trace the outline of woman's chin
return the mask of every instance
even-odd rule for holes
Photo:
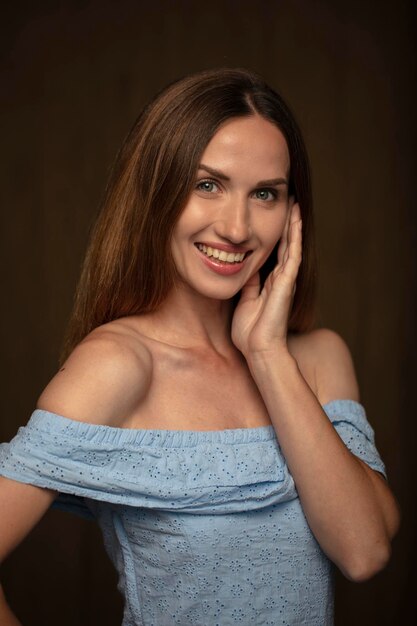
[[[235,286],[229,285],[225,285],[221,286],[217,285],[197,285],[190,283],[182,282],[177,284],[176,291],[182,291],[187,294],[197,297],[206,298],[212,300],[221,300],[225,301],[230,300],[240,293],[242,286],[241,284]]]

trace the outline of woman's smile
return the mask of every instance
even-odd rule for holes
[[[217,273],[226,276],[240,272],[245,265],[246,260],[251,253],[251,251],[233,253],[235,252],[228,252],[222,249],[210,247],[200,243],[196,243],[195,246],[200,254],[202,261],[208,268]]]

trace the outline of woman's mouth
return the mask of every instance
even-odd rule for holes
[[[206,266],[216,273],[223,275],[229,275],[237,273],[244,267],[246,260],[252,251],[240,252],[230,252],[222,250],[200,243],[194,243],[195,247],[198,249],[200,257]]]
[[[229,252],[211,247],[201,243],[195,243],[196,247],[208,257],[211,257],[222,263],[229,264],[241,263],[245,257],[249,255],[251,251],[244,252],[238,253]]]

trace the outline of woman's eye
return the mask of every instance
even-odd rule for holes
[[[276,190],[270,189],[259,189],[255,191],[255,195],[256,194],[258,199],[263,200],[271,201],[272,200],[276,200],[278,195]]]
[[[210,193],[214,191],[213,187],[217,188],[217,184],[213,181],[207,180],[206,180],[199,182],[196,186],[197,189],[206,192]]]

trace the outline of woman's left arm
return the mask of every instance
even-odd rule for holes
[[[348,450],[301,373],[296,360],[288,351],[283,349],[269,352],[261,352],[247,359],[250,370],[263,398],[276,432],[279,443],[293,478],[308,522],[312,531],[323,550],[348,579],[359,582],[368,579],[385,567],[390,557],[390,542],[399,528],[399,508],[385,478]],[[357,386],[349,351],[338,335],[324,329],[313,332],[312,339],[317,356],[316,378],[324,403],[333,399],[357,399]]]
[[[262,396],[277,435],[278,440],[293,478],[310,528],[323,550],[348,579],[359,582],[370,578],[387,565],[391,552],[391,540],[398,530],[400,517],[398,505],[384,478],[364,463],[347,448],[304,378],[295,359],[289,351],[287,326],[302,254],[302,228],[299,206],[290,199],[287,221],[278,250],[278,263],[260,290],[259,272],[252,275],[244,287],[232,320],[232,340],[245,357],[249,368]],[[340,337],[331,331],[323,329],[312,332],[309,354],[314,354],[315,368],[320,400],[324,403],[332,399],[358,399],[358,389],[349,351]]]

